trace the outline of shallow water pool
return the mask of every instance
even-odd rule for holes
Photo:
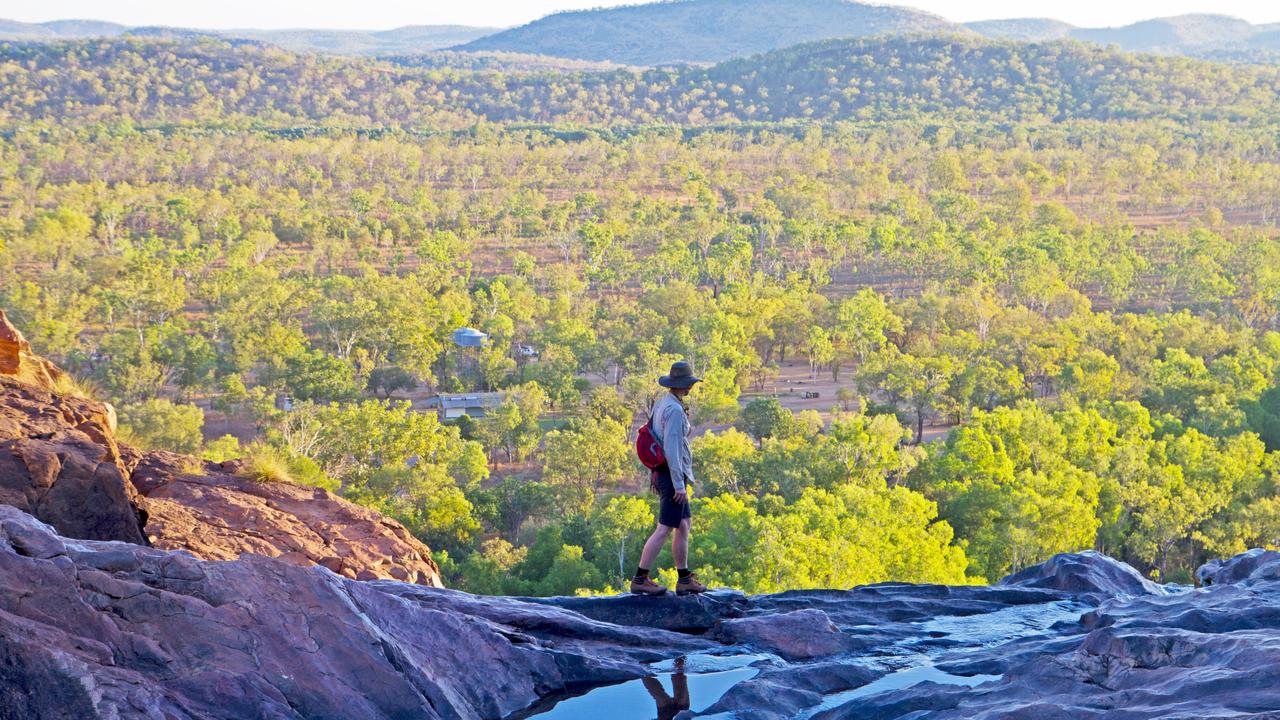
[[[700,712],[711,706],[733,686],[758,674],[760,670],[752,665],[779,663],[776,657],[765,654],[744,653],[732,655],[693,655],[652,665],[657,675],[595,688],[582,694],[561,699],[552,706],[517,715],[518,718],[537,718],[541,720],[584,720],[588,719],[629,720],[669,720],[685,709]]]

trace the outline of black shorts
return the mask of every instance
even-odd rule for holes
[[[691,519],[691,509],[688,501],[681,503],[674,500],[674,488],[669,470],[665,465],[656,471],[656,487],[661,500],[657,519],[659,524],[672,528],[679,528],[683,520]]]

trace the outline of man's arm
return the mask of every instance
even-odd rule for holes
[[[662,434],[662,445],[675,492],[682,494],[685,490],[685,482],[689,469],[686,465],[686,457],[684,449],[686,417],[681,407],[673,403],[667,407],[663,415]]]

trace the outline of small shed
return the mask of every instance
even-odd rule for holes
[[[465,415],[475,418],[484,418],[488,411],[500,405],[503,399],[503,394],[498,392],[488,393],[474,393],[440,394],[428,400],[427,407],[437,411],[441,419],[455,419]]]
[[[452,339],[456,346],[467,348],[478,348],[483,347],[484,343],[488,340],[487,334],[473,328],[459,328],[453,332]]]

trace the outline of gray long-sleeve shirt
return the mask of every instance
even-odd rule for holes
[[[686,483],[692,484],[694,480],[692,468],[692,460],[689,440],[691,431],[689,419],[684,406],[674,395],[668,393],[658,400],[654,407],[651,426],[657,435],[662,446],[675,490],[680,493],[686,491]]]

